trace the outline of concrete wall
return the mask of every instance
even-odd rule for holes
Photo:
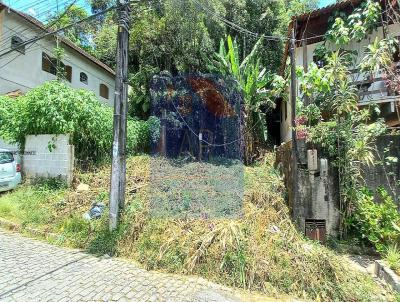
[[[400,209],[400,202],[399,198],[400,194],[400,182],[399,184],[400,176],[400,135],[385,135],[379,137],[377,140],[376,147],[377,151],[375,155],[377,164],[370,166],[363,167],[363,171],[362,175],[365,182],[366,187],[372,190],[375,190],[381,187],[385,188],[387,192],[391,194],[397,202]],[[388,161],[384,158],[390,156],[398,159],[397,163],[388,164]],[[387,163],[378,163],[382,161]]]
[[[288,191],[288,204],[292,218],[300,231],[305,233],[305,224],[306,220],[324,220],[326,223],[326,235],[337,236],[339,231],[339,189],[338,178],[336,170],[328,163],[328,169],[326,174],[321,173],[320,157],[318,160],[318,169],[312,172],[307,169],[307,147],[304,142],[299,141],[298,152],[299,157],[298,172],[298,184],[299,192],[297,201],[294,200],[293,193],[293,188],[294,178],[292,170],[292,165],[293,159],[291,142],[283,144],[278,148],[276,163],[280,168],[284,177],[285,185]]]
[[[317,149],[318,155],[318,167],[315,172],[309,171],[307,163],[307,150],[312,148],[303,141],[299,141],[298,152],[299,157],[298,170],[298,179],[299,197],[296,203],[294,200],[293,193],[293,185],[294,179],[292,171],[292,164],[293,160],[292,151],[292,141],[281,145],[277,151],[276,165],[280,168],[284,177],[285,185],[288,191],[288,198],[287,202],[293,219],[301,232],[305,232],[305,221],[309,219],[320,220],[326,220],[326,234],[335,236],[339,233],[340,207],[339,184],[339,179],[337,170],[328,161],[328,170],[325,176],[321,171],[321,151]],[[400,210],[400,186],[398,181],[400,180],[400,135],[386,135],[378,137],[376,145],[376,164],[371,166],[366,166],[362,168],[362,176],[364,180],[364,185],[371,190],[375,190],[380,187],[384,187],[394,198],[397,202]],[[388,165],[379,162],[389,156],[398,158],[399,162]],[[376,198],[376,202],[380,202],[379,198]]]
[[[48,56],[53,56],[53,51],[56,45],[55,41],[53,37],[47,39],[43,39],[33,44],[27,45],[25,49],[25,55],[15,51],[1,58],[0,59],[0,95],[5,94],[11,91],[19,90],[25,92],[47,81],[56,79],[55,76],[42,70],[42,53],[45,52]],[[64,44],[59,44],[65,49],[64,64],[72,67],[72,79],[71,83],[67,82],[74,88],[81,88],[93,91],[100,100],[104,103],[112,106],[114,95],[114,76],[99,66]],[[0,14],[0,42],[2,50],[7,50],[11,48],[11,37],[16,35],[25,41],[44,33],[30,23],[14,13],[3,10]],[[105,84],[109,89],[109,100],[105,99],[99,96],[100,84]],[[86,73],[88,77],[88,84],[80,83],[80,72]]]
[[[34,136],[29,134],[26,138],[25,147],[25,151],[23,157],[23,173],[28,177],[61,177],[66,180],[68,184],[72,183],[74,163],[74,146],[69,144],[69,135],[60,135],[56,136],[52,135],[40,135]],[[54,145],[54,148],[49,148],[49,144]]]
[[[292,116],[291,105],[289,101],[282,101],[281,106],[281,117],[280,130],[281,142],[288,142],[291,140],[292,134],[291,130],[292,128]]]

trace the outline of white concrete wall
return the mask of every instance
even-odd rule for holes
[[[345,47],[348,50],[354,50],[358,51],[358,60],[354,63],[353,69],[357,68],[365,54],[366,47],[374,42],[375,38],[383,39],[383,27],[378,27],[376,31],[375,31],[365,39],[360,42],[353,41],[349,43],[349,45]],[[291,109],[288,103],[288,120],[282,121],[281,126],[281,142],[287,142],[291,140]],[[314,51],[316,47],[323,43],[321,42],[309,45],[307,45],[307,64],[310,65],[313,61]],[[388,35],[392,37],[400,37],[400,24],[393,24],[388,26]],[[297,47],[296,50],[296,66],[304,66],[303,61],[303,47]],[[373,83],[369,89],[369,91],[384,89],[385,85],[383,81]],[[379,94],[374,94],[364,98],[364,99],[360,101],[368,101],[368,99],[376,99],[385,96]],[[357,73],[357,74],[352,75],[352,81],[358,81],[362,80],[362,75]],[[297,87],[298,94],[301,98],[299,87]],[[328,45],[329,49],[333,48]],[[281,111],[284,110],[282,105]],[[377,77],[381,75],[378,74]]]
[[[69,135],[39,135],[35,136],[29,134],[26,138],[24,155],[23,156],[23,173],[28,177],[63,177],[69,184],[72,183],[74,163],[74,146],[69,144]],[[55,148],[50,151],[49,144],[54,144]]]
[[[53,57],[53,51],[56,46],[54,38],[47,38],[26,46],[25,55],[15,51],[5,56],[0,58],[0,95],[19,89],[23,92],[27,91],[50,80],[55,80],[55,76],[42,70],[42,52]],[[81,88],[93,91],[100,100],[104,103],[112,106],[114,95],[114,76],[99,66],[69,47],[62,44],[60,44],[65,50],[65,54],[63,63],[72,67],[72,81],[70,85],[75,88]],[[25,41],[44,33],[39,29],[30,23],[14,13],[3,10],[0,14],[0,53],[11,48],[11,36],[16,35]],[[99,94],[100,84],[105,84],[109,89],[109,100],[101,98]],[[88,85],[80,82],[80,72],[86,73],[88,77]]]
[[[291,126],[292,114],[291,109],[290,98],[289,97],[289,101],[282,101],[281,106],[281,119],[280,128],[281,138],[281,142],[287,142],[291,140],[291,130],[292,124]]]

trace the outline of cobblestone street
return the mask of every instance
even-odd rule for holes
[[[233,290],[199,278],[179,276],[155,272],[149,272],[123,260],[101,257],[99,258],[76,250],[60,248],[49,244],[0,229],[0,301],[140,301],[219,301],[276,301],[272,299],[246,298]]]

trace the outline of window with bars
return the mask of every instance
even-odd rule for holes
[[[17,36],[12,36],[11,41],[11,48],[21,53],[21,54],[25,54],[25,45],[21,45],[25,42],[19,37]]]
[[[88,77],[86,73],[82,72],[80,74],[80,82],[84,83],[84,84],[88,85]]]
[[[50,56],[43,52],[42,55],[42,70],[51,74],[56,75],[57,75],[57,63],[58,65],[57,59]],[[64,63],[60,62],[60,69],[65,71],[63,73],[63,78],[69,82],[72,82],[72,66],[66,65]]]

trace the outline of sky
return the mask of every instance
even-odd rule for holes
[[[320,7],[324,7],[328,5],[332,4],[336,2],[335,0],[320,0],[320,4],[319,5]]]
[[[48,15],[57,11],[57,3],[60,10],[64,7],[68,6],[71,2],[71,0],[4,0],[0,0],[0,2],[2,1],[4,4],[9,5],[14,8],[25,12],[41,20],[45,19]],[[77,0],[76,4],[82,6],[88,7],[87,0]]]
[[[55,11],[57,6],[57,0],[2,0],[5,4],[10,5],[14,8],[25,11],[34,16],[37,15],[38,19],[42,19],[44,17],[42,11]],[[320,7],[326,6],[335,2],[335,0],[320,0]],[[58,0],[60,7],[70,3],[70,1],[66,0]],[[77,3],[81,5],[87,6],[86,0],[78,0]]]

